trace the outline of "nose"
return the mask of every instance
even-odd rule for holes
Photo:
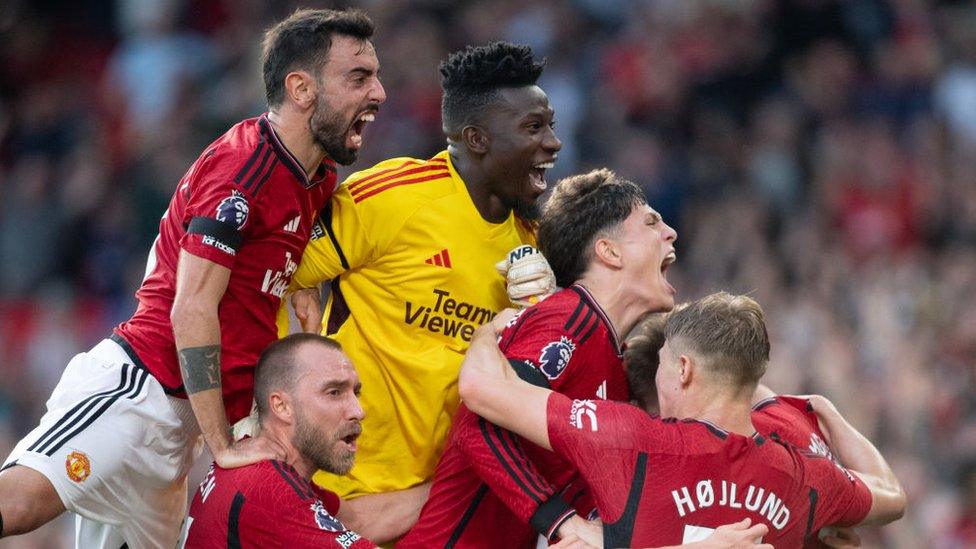
[[[664,224],[665,230],[664,232],[665,240],[669,242],[673,242],[677,239],[677,235],[676,230],[666,223],[662,222]]]
[[[358,397],[354,396],[350,403],[347,411],[349,419],[354,420],[361,421],[365,418],[365,413],[361,405],[360,401]]]
[[[375,80],[375,84],[372,88],[368,97],[370,101],[379,104],[385,102],[386,98],[386,92],[381,82],[378,78]]]
[[[546,138],[543,142],[543,146],[548,152],[555,153],[561,150],[562,144],[561,140],[557,137],[554,131],[550,128],[547,133]]]

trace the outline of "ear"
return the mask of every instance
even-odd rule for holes
[[[697,365],[693,359],[686,355],[683,354],[679,356],[679,378],[682,388],[687,388],[690,384],[694,376]]]
[[[487,153],[490,147],[490,137],[486,131],[482,128],[477,126],[465,126],[461,132],[461,140],[470,151],[476,154],[483,155]]]
[[[294,409],[290,398],[287,394],[278,391],[274,391],[269,396],[271,414],[284,423],[289,424],[293,423]]]
[[[611,239],[603,237],[595,240],[593,249],[595,257],[600,261],[611,268],[618,269],[622,267],[622,257],[619,247],[616,242]]]
[[[284,81],[284,87],[286,98],[297,105],[303,111],[309,109],[314,105],[316,98],[317,84],[314,78],[306,71],[295,71],[287,74]]]

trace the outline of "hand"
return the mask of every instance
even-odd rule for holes
[[[555,277],[545,257],[534,247],[527,245],[520,245],[509,252],[507,258],[495,264],[496,269],[501,275],[506,277],[508,295],[513,304],[523,308],[536,304],[558,290]]]
[[[709,537],[702,541],[691,544],[700,548],[717,549],[773,549],[773,545],[755,543],[768,533],[768,527],[761,522],[751,526],[751,518],[746,518],[738,522],[718,527]]]
[[[319,289],[315,287],[295,291],[291,297],[291,302],[301,326],[302,331],[308,333],[321,333],[322,312],[320,304],[321,300]]]
[[[825,527],[818,532],[818,536],[821,541],[828,546],[840,549],[852,548],[861,546],[861,539],[853,528],[829,527]]]
[[[495,338],[499,337],[511,321],[515,318],[518,312],[515,308],[506,308],[499,312],[495,316],[487,325],[491,333]]]
[[[600,520],[587,521],[578,515],[574,515],[560,525],[557,531],[558,536],[562,540],[574,537],[587,545],[567,545],[573,547],[584,547],[591,546],[599,548],[603,548],[603,526]]]
[[[221,467],[226,469],[240,467],[270,459],[281,460],[285,459],[285,451],[277,444],[266,438],[256,437],[258,438],[248,438],[233,442],[230,446],[218,451],[211,449],[214,455],[214,461]]]
[[[566,537],[561,539],[557,544],[550,546],[550,549],[594,549],[596,547],[584,541],[574,534],[571,534]]]

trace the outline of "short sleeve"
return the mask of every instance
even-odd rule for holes
[[[839,526],[851,526],[861,523],[869,512],[872,504],[872,496],[870,490],[862,481],[836,462],[824,456],[800,450],[801,456],[804,460],[806,482],[810,489],[811,515],[811,531],[815,531],[824,526],[834,525]]]
[[[320,213],[313,229],[311,238],[297,270],[292,277],[291,290],[314,287],[323,282],[334,278],[349,270],[366,264],[376,257],[377,246],[373,243],[376,235],[370,234],[369,227],[361,218],[363,214],[351,196],[347,182],[338,188],[330,201]]]
[[[601,400],[575,400],[558,393],[553,392],[549,397],[547,405],[547,420],[550,443],[553,449],[577,465],[578,469],[582,472],[605,461],[604,452],[629,448],[648,451],[640,441],[647,441],[647,429],[651,428],[654,421],[644,411],[630,404]]]
[[[252,200],[239,190],[233,179],[233,171],[238,168],[232,155],[223,155],[219,153],[199,159],[178,191],[187,194],[182,223],[186,230],[180,241],[180,247],[193,255],[212,261],[230,269],[234,264],[237,252],[243,243],[253,215]]]
[[[572,364],[578,342],[564,331],[565,317],[560,308],[547,309],[537,307],[527,309],[506,329],[501,338],[500,347],[510,362],[521,362],[535,368],[544,375],[549,386],[554,390],[559,391],[567,371]]]

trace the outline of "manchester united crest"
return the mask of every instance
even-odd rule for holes
[[[65,465],[67,474],[72,481],[80,483],[84,481],[90,476],[91,470],[91,466],[89,458],[82,452],[77,451],[73,451],[66,457]]]

